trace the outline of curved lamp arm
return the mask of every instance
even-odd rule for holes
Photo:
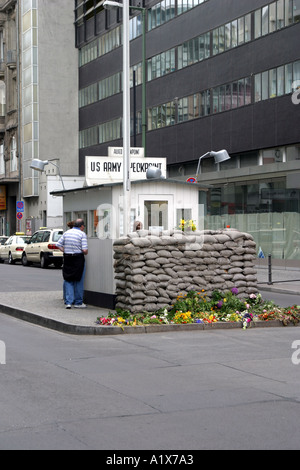
[[[53,161],[45,160],[33,159],[31,163],[30,168],[37,171],[43,172],[46,165],[51,164],[57,168],[58,170],[59,177],[60,177],[63,189],[64,191],[65,189],[65,188],[63,180],[61,175],[59,166],[52,162]]]
[[[200,173],[202,172],[200,170],[201,166],[201,160],[206,157],[214,157],[215,163],[220,163],[225,161],[231,158],[228,153],[224,148],[223,150],[217,151],[218,152],[212,151],[208,152],[200,157],[198,163],[198,165],[196,175],[196,182],[199,174]]]
[[[200,168],[201,162],[201,160],[206,157],[210,156],[211,152],[207,152],[207,153],[201,156],[200,157],[198,163],[196,174],[196,180],[197,180],[199,173],[201,166]]]

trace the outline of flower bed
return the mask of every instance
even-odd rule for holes
[[[264,301],[260,294],[250,294],[248,298],[243,300],[238,297],[238,289],[234,287],[229,291],[225,292],[215,291],[209,299],[204,290],[200,292],[191,291],[187,294],[177,296],[177,300],[171,308],[164,308],[154,313],[142,312],[137,314],[133,314],[129,311],[117,309],[116,313],[111,313],[106,317],[98,317],[96,323],[103,326],[119,326],[117,327],[157,324],[178,324],[228,322],[240,322],[244,330],[250,326],[252,321],[263,322],[273,320],[279,320],[285,325],[291,323],[295,325],[299,323],[300,319],[300,306],[295,305],[287,308],[281,308],[270,301]]]

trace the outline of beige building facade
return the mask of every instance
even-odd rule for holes
[[[16,8],[16,2],[12,0],[8,1],[1,0],[0,3],[0,192],[1,196],[0,203],[0,234],[10,234],[17,230],[16,211],[16,202],[20,195],[20,174],[21,168],[18,150],[19,142],[18,124],[19,118],[18,94],[19,89],[17,52],[18,54],[18,14]]]
[[[66,186],[78,185],[78,120],[78,53],[74,46],[74,0],[0,0],[0,186],[1,190],[0,221],[0,234],[9,235],[19,230],[30,234],[41,226],[58,226],[62,224],[61,204],[51,200],[50,193],[54,186],[57,190],[61,189],[61,176],[66,178]],[[46,160],[50,162],[42,173],[32,170],[31,163],[33,159]],[[22,201],[24,210],[18,215],[17,202]]]

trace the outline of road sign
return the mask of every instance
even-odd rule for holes
[[[17,211],[18,213],[20,212],[24,212],[24,202],[22,201],[17,201],[16,206]]]
[[[187,182],[192,183],[198,182],[196,180],[196,178],[192,177],[191,177],[187,179]]]
[[[123,157],[90,156],[85,156],[86,166],[86,170],[85,174],[88,185],[109,183],[112,182],[118,182],[123,180]],[[130,180],[143,180],[148,179],[146,175],[148,168],[153,167],[159,168],[162,172],[162,176],[166,177],[166,157],[132,157],[130,160]]]
[[[17,212],[16,216],[18,220],[22,219],[23,218],[23,214],[21,212]]]

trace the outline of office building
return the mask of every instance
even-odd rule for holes
[[[300,93],[296,92],[300,84],[300,0],[279,0],[270,2],[265,0],[191,0],[164,0],[139,3],[131,2],[130,15],[130,68],[132,87],[131,103],[132,145],[142,146],[142,39],[143,26],[141,10],[134,11],[134,5],[145,8],[146,16],[146,103],[147,117],[146,156],[167,157],[169,177],[185,179],[196,174],[199,157],[212,150],[226,149],[232,158],[216,166],[212,158],[202,159],[198,180],[215,186],[209,195],[206,228],[222,228],[227,225],[252,233],[262,256],[272,253],[273,257],[291,263],[300,263]],[[84,173],[84,160],[86,155],[107,155],[107,146],[122,146],[122,8],[104,10],[102,2],[76,0],[75,6],[76,46],[79,52],[79,172]]]

